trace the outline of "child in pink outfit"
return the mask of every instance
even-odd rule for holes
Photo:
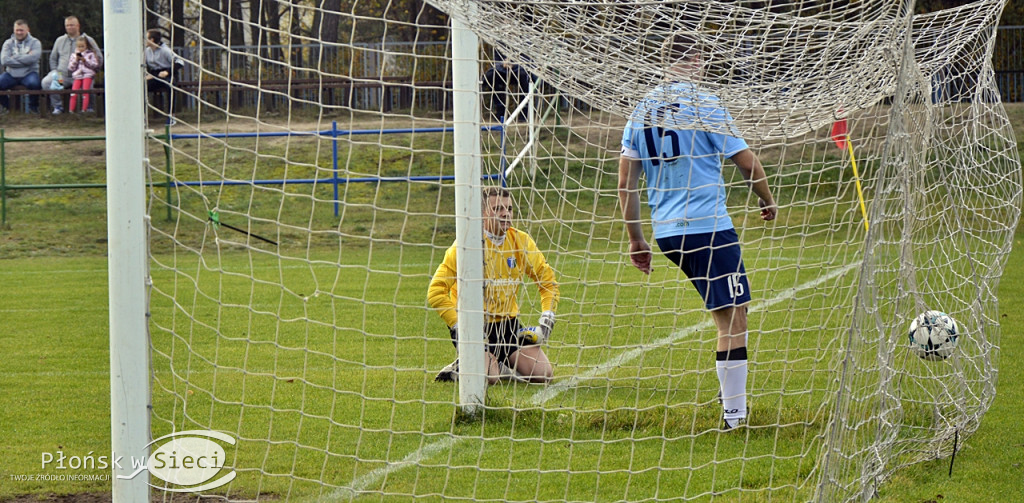
[[[90,48],[85,37],[81,37],[76,42],[76,52],[69,59],[69,64],[68,69],[74,79],[72,89],[75,90],[90,90],[99,65],[96,56]],[[83,112],[89,109],[90,93],[82,93],[82,105],[81,109]],[[70,100],[70,112],[76,112],[76,107],[78,94],[72,94]]]

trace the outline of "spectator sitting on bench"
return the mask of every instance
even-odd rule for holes
[[[87,34],[81,32],[80,22],[76,16],[67,16],[64,21],[66,34],[58,37],[54,43],[49,60],[49,67],[52,71],[44,77],[41,84],[43,89],[55,89],[53,82],[53,71],[59,72],[62,89],[70,89],[73,83],[71,74],[68,70],[71,59],[76,53],[76,47],[77,41],[82,39],[86,40],[97,61],[97,70],[103,67],[103,54],[95,40]],[[58,115],[63,112],[63,100],[61,95],[49,95],[53,115]]]
[[[74,80],[72,90],[88,90],[92,88],[93,80],[99,65],[97,57],[91,49],[86,39],[80,37],[76,44],[76,53],[71,57],[68,69],[72,74]],[[82,93],[81,111],[86,112],[91,110],[89,105],[90,101],[90,93]],[[76,109],[78,94],[71,94],[69,112],[75,113]]]
[[[145,77],[148,93],[166,93],[165,110],[168,125],[174,125],[172,101],[172,89],[175,71],[184,66],[184,62],[171,49],[163,40],[162,32],[158,29],[149,29],[146,34],[146,46],[144,51],[147,74]]]
[[[41,90],[41,84],[39,73],[39,61],[42,50],[40,41],[30,35],[28,23],[24,20],[20,19],[15,21],[11,38],[4,42],[0,56],[0,68],[5,70],[0,76],[0,90],[9,90],[20,84],[30,90]],[[29,108],[31,113],[38,113],[39,95],[29,95]],[[9,107],[9,96],[0,96],[0,113],[6,112]]]

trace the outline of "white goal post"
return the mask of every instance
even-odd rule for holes
[[[108,113],[110,174],[112,388],[138,391],[148,381],[145,417],[112,390],[114,443],[128,449],[176,432],[210,431],[236,442],[224,448],[225,485],[195,491],[225,500],[314,500],[619,501],[865,501],[905,466],[953,455],[978,427],[995,395],[1000,334],[997,291],[1021,211],[1020,155],[992,76],[993,27],[1004,0],[987,0],[928,14],[913,14],[913,2],[803,2],[765,7],[764,2],[459,0],[231,2],[164,0],[155,2],[106,2],[108,90]],[[741,246],[752,300],[747,307],[746,426],[726,430],[717,362],[718,330],[689,278],[655,247],[650,276],[633,267],[618,194],[623,132],[631,116],[653,131],[672,125],[656,114],[634,117],[634,108],[648,96],[697,109],[716,102],[726,119],[695,120],[687,129],[742,137],[761,161],[779,210],[774,222],[761,221],[758,200],[739,171],[725,159],[720,189]],[[514,200],[513,228],[528,232],[556,276],[560,294],[554,329],[543,349],[555,372],[551,383],[487,382],[483,339],[489,266],[521,267],[526,251],[516,250],[501,264],[485,264],[481,189],[504,185]],[[142,25],[162,28],[186,66],[173,80],[172,110],[141,102],[140,57]],[[910,320],[931,309],[948,313],[962,329],[946,359],[925,360],[910,346]],[[444,319],[426,303],[431,278],[454,243],[458,258],[458,349]],[[516,289],[521,325],[535,326],[544,308],[537,284],[528,279]],[[671,72],[679,39],[701,48],[700,70],[683,78]],[[177,124],[146,136],[145,145],[122,141],[169,117]],[[458,383],[435,382],[436,374],[458,356]],[[145,485],[115,485],[115,495],[134,502]],[[144,222],[146,258],[116,233],[137,239]],[[149,477],[161,489],[187,491],[190,485]],[[117,372],[126,362],[143,371],[146,378]],[[651,236],[651,213],[644,204],[641,224]],[[148,348],[138,348],[142,328],[148,329]],[[642,202],[653,182],[641,179]]]
[[[480,115],[478,73],[478,37],[456,19],[452,21],[452,49],[454,125],[456,242],[458,257],[458,291],[462,293],[456,301],[461,329],[458,334],[459,385],[459,403],[467,414],[474,415],[485,402],[487,375],[484,342],[478,335],[484,333],[484,254],[480,244],[484,238],[482,225],[481,168],[479,129]]]
[[[120,98],[108,101],[106,111],[107,206],[110,343],[111,451],[113,460],[122,455],[125,459],[144,458],[148,453],[146,447],[150,440],[150,380],[147,289],[148,275],[147,233],[148,223],[145,200],[146,156],[142,62],[142,22],[144,9],[141,2],[104,2],[104,36],[107,46],[106,72],[119,77],[106,83],[106,93]],[[122,467],[113,467],[111,480],[112,501],[149,501],[147,477],[133,474],[135,467],[126,462]]]

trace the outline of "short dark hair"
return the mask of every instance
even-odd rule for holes
[[[509,190],[503,187],[493,186],[489,186],[484,188],[482,192],[483,200],[485,202],[491,197],[511,197]]]
[[[163,41],[163,36],[162,32],[158,29],[149,29],[146,33],[147,39],[151,39],[154,43],[159,44]]]
[[[667,62],[676,62],[682,60],[689,60],[701,53],[702,49],[699,41],[693,33],[685,32],[677,32],[667,36],[663,46],[664,57]]]
[[[13,24],[16,26],[19,25],[25,26],[27,27],[28,26],[28,22],[24,19],[16,19]]]

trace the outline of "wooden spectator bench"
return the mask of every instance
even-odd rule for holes
[[[30,90],[20,85],[5,91],[0,91],[0,96],[8,96],[10,104],[11,111],[19,110],[23,111],[23,98],[32,95],[39,95],[39,114],[44,116],[50,115],[49,102],[48,97],[52,95],[70,96],[72,94],[78,94],[87,93],[92,96],[90,103],[98,117],[103,117],[103,102],[104,90],[102,86],[95,86],[91,89],[87,90],[73,90],[69,89],[57,90],[44,89],[42,90]],[[68,110],[67,105],[65,107],[65,114]],[[69,99],[64,99],[66,104]]]
[[[384,82],[373,82],[349,78],[238,80],[234,81],[216,80],[192,81],[175,81],[174,88],[194,96],[210,93],[245,93],[269,91],[283,93],[298,91],[323,89],[328,91],[324,97],[327,102],[348,106],[353,89],[381,89],[383,108],[385,112],[391,111],[391,106],[393,93],[406,94],[412,92],[412,79],[408,75],[397,77],[384,77]],[[0,95],[10,97],[11,111],[23,109],[22,98],[31,95],[40,95],[39,114],[45,116],[51,113],[48,97],[52,95],[69,96],[76,93],[88,93],[92,95],[91,104],[98,116],[103,117],[104,91],[101,83],[86,91],[62,90],[28,90],[22,85],[6,91],[0,91]],[[451,90],[451,82],[438,82],[420,81],[415,84],[420,88],[429,87]],[[66,112],[67,110],[68,98],[64,98]],[[176,105],[180,104],[181,100],[176,100]]]

